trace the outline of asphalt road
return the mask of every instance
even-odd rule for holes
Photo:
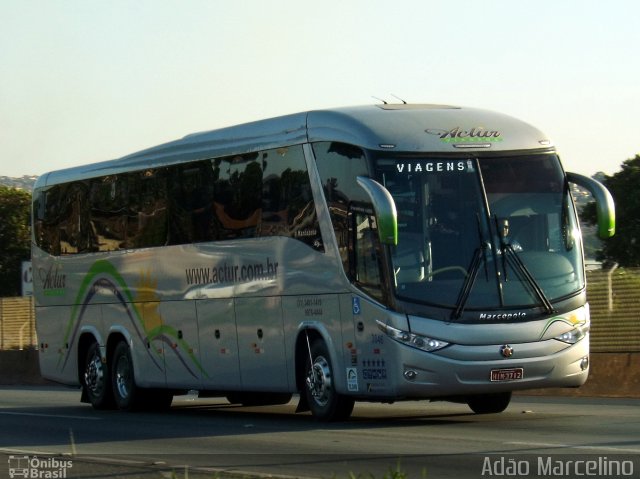
[[[251,477],[255,475],[361,479],[521,477],[584,477],[586,472],[596,472],[589,477],[640,477],[640,399],[586,399],[515,396],[508,410],[501,414],[475,416],[464,404],[407,402],[385,405],[357,403],[351,420],[335,424],[318,424],[307,414],[294,415],[295,403],[282,406],[246,408],[228,405],[223,399],[199,399],[193,396],[176,398],[169,413],[125,413],[114,411],[94,411],[90,406],[79,403],[79,391],[57,388],[0,387],[0,477],[18,476],[30,468],[42,477],[99,478],[196,478]]]

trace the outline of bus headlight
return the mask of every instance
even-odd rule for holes
[[[574,344],[584,338],[589,331],[589,327],[588,323],[581,323],[583,324],[578,324],[575,328],[560,335],[555,337],[554,339],[570,344]]]
[[[437,339],[398,329],[388,325],[378,320],[375,320],[380,330],[393,339],[403,344],[428,352],[432,352],[443,348],[449,345],[449,343]]]

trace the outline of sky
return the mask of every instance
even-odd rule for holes
[[[270,117],[314,109],[377,103],[373,97],[396,101],[393,94],[411,103],[437,103],[486,108],[515,116],[541,129],[556,143],[566,170],[590,175],[601,170],[610,175],[620,170],[622,162],[640,153],[640,2],[636,0],[519,0],[438,0],[325,0],[321,1],[285,0],[0,0],[0,176],[40,175],[51,170],[112,159],[192,133]]]

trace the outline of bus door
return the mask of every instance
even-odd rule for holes
[[[392,371],[389,343],[390,339],[377,326],[376,319],[384,321],[384,312],[381,308],[371,301],[354,294],[351,298],[351,304],[355,342],[354,346],[350,351],[349,365],[356,370],[347,370],[347,382],[349,391],[363,393],[370,395],[388,395],[392,393],[388,371]],[[354,384],[354,371],[357,375],[357,384]]]
[[[387,344],[389,338],[379,329],[377,321],[385,322],[387,311],[382,305],[388,292],[385,283],[383,248],[379,240],[377,218],[370,206],[359,207],[352,205],[350,209],[350,239],[353,251],[350,257],[350,276],[357,287],[367,295],[351,294],[351,307],[357,356],[350,358],[351,363],[357,363],[358,383],[359,391],[374,395],[385,395],[391,393],[387,372],[390,368]],[[417,259],[411,258],[412,273],[424,275],[424,262]],[[349,383],[349,387],[354,388],[353,384]]]

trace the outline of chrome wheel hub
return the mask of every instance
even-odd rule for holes
[[[88,363],[85,372],[84,377],[85,385],[93,394],[98,395],[100,394],[104,387],[104,370],[101,358],[98,354],[95,354]]]
[[[332,381],[331,370],[328,362],[323,356],[318,356],[314,361],[306,379],[306,383],[309,390],[316,403],[321,406],[325,406],[329,401],[332,388]]]
[[[115,382],[116,388],[118,393],[121,398],[127,398],[130,393],[131,373],[130,364],[127,358],[121,357],[118,361],[116,365],[115,374]]]

